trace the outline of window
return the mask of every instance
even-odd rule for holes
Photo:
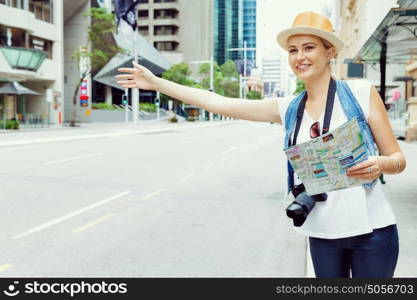
[[[177,10],[171,9],[160,9],[158,10],[154,10],[154,19],[172,19],[176,18],[177,14]]]
[[[147,26],[138,26],[139,33],[143,36],[148,36],[149,34],[149,27]]]
[[[35,0],[29,0],[29,10],[35,14],[35,18],[46,22],[53,23],[53,10],[52,1],[50,0],[37,1]]]
[[[157,35],[172,35],[176,34],[177,30],[177,27],[175,26],[155,26],[154,29],[154,34]]]
[[[148,14],[148,10],[138,10],[138,18],[142,19],[147,18],[148,18],[149,12]]]
[[[33,36],[30,36],[29,41],[30,41],[29,46],[29,48],[40,50],[46,52],[49,59],[52,59],[52,52],[53,42],[48,40]]]
[[[177,50],[178,44],[177,42],[154,42],[154,47],[159,51],[173,51]]]

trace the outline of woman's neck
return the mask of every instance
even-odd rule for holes
[[[305,81],[305,85],[308,96],[308,101],[316,102],[317,101],[326,101],[327,97],[328,89],[331,76],[330,73],[326,73],[322,76],[319,76],[311,80],[307,81]]]

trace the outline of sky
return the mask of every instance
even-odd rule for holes
[[[333,9],[335,0],[257,0],[261,1],[259,14],[260,20],[258,24],[259,28],[259,34],[258,32],[260,51],[265,55],[269,52],[274,52],[281,51],[276,41],[276,35],[281,30],[290,27],[296,15],[302,12],[311,11],[319,13],[323,13],[323,9],[326,5]]]

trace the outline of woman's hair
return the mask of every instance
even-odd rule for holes
[[[333,44],[332,44],[328,41],[320,37],[319,38],[322,42],[325,48],[328,49],[333,48],[334,50],[334,54],[332,58],[336,58],[337,57],[337,53],[336,49]]]

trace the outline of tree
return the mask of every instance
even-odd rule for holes
[[[262,99],[262,94],[260,92],[256,91],[248,91],[247,95],[247,99],[258,100],[258,99]]]
[[[88,29],[87,37],[87,44],[74,52],[71,58],[74,60],[76,67],[80,74],[80,78],[76,86],[73,96],[73,108],[70,126],[75,126],[77,110],[77,97],[81,84],[85,78],[95,74],[99,70],[115,55],[119,53],[125,53],[126,50],[118,46],[113,37],[113,33],[116,29],[115,15],[108,12],[103,8],[90,8],[84,15],[84,17],[91,17],[91,23]],[[80,71],[80,63],[85,66]]]
[[[229,97],[235,98],[239,97],[239,75],[237,71],[236,66],[234,62],[229,60],[219,67],[215,61],[214,68],[214,89],[216,93],[224,96]],[[199,70],[199,74],[204,76],[201,82],[202,85],[208,89],[210,86],[210,63],[205,63],[200,66]]]
[[[293,93],[293,95],[297,95],[304,91],[305,89],[305,85],[304,81],[300,80],[302,79],[297,78],[296,81],[296,89]]]
[[[175,82],[182,85],[199,88],[204,88],[203,86],[190,79],[189,76],[191,75],[191,71],[186,63],[181,63],[173,66],[162,74],[162,78]],[[178,100],[170,97],[164,94],[161,94],[161,101],[165,101],[172,100],[174,104],[174,107],[176,107],[182,103]],[[175,114],[175,110],[174,108],[174,112]]]

